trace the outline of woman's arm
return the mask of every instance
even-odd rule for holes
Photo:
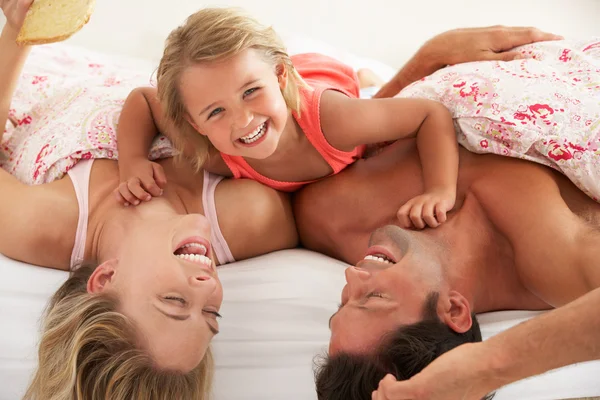
[[[424,44],[417,52],[405,65],[374,97],[378,98],[393,97],[408,85],[425,77],[446,66],[467,62],[490,60],[497,60],[508,61],[520,57],[520,52],[511,50],[515,47],[540,41],[561,40],[561,36],[543,32],[535,28],[527,27],[513,27],[495,26],[493,27],[458,29],[445,32],[436,36]]]
[[[16,44],[16,39],[19,31],[24,21],[25,15],[33,0],[0,0],[0,7],[3,11],[7,21],[0,35],[0,142],[1,142],[8,117],[11,100],[19,77],[30,50],[29,46],[20,46]]]
[[[33,264],[60,269],[69,269],[69,258],[63,250],[72,246],[77,219],[77,205],[71,188],[64,188],[69,182],[64,180],[44,185],[28,186],[20,182],[7,172],[0,168],[0,253],[17,260]],[[0,139],[4,130],[14,90],[29,52],[30,47],[21,47],[16,44],[16,38],[32,0],[0,0],[0,6],[6,17],[7,21],[0,36],[0,125]],[[64,227],[72,227],[71,234],[64,234],[70,230]]]

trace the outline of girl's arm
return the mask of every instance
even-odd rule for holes
[[[321,101],[321,125],[325,136],[331,145],[341,150],[350,150],[362,144],[370,144],[400,139],[416,137],[420,157],[423,170],[424,194],[411,200],[401,207],[398,213],[401,223],[406,227],[424,228],[426,224],[434,228],[446,220],[446,212],[454,206],[456,191],[458,168],[458,147],[451,114],[441,103],[423,99],[406,99],[402,98],[382,99],[352,99],[336,91],[328,90],[323,93]]]
[[[148,159],[149,150],[153,140],[160,132],[166,132],[167,128],[162,113],[160,105],[156,96],[156,89],[149,87],[141,87],[133,90],[127,98],[120,116],[117,128],[117,147],[119,154],[118,162],[121,183],[115,192],[117,199],[124,204],[136,205],[143,201],[148,201],[154,196],[160,196],[164,187],[167,183],[165,173],[159,164],[152,162]]]

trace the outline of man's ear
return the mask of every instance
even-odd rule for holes
[[[278,64],[276,68],[276,72],[279,84],[281,90],[285,90],[286,86],[287,87],[289,75],[288,77],[288,71],[284,64],[280,63],[281,64]]]
[[[458,333],[464,333],[471,329],[472,324],[471,311],[470,306],[466,298],[456,291],[450,291],[447,296],[439,305],[438,314],[441,320],[454,331]]]
[[[115,274],[118,263],[117,259],[113,259],[105,262],[99,265],[94,271],[88,280],[87,285],[87,292],[91,294],[96,294],[101,293],[108,289],[112,287],[114,283],[113,279]]]

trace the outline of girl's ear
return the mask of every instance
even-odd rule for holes
[[[278,79],[279,85],[281,90],[283,90],[287,87],[288,79],[288,71],[284,64],[280,63],[281,64],[278,64],[276,68],[276,72]]]
[[[186,113],[184,117],[186,120],[196,131],[202,135],[204,135],[199,129],[199,128],[197,125],[189,115],[189,114]]]

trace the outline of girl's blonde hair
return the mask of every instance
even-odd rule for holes
[[[38,355],[38,367],[25,396],[25,400],[110,400],[190,399],[203,400],[209,397],[213,368],[213,359],[209,348],[200,364],[188,373],[161,370],[154,366],[151,356],[137,347],[135,327],[127,317],[117,311],[118,299],[104,294],[87,294],[87,282],[96,266],[83,266],[74,272],[53,296],[46,312]]]
[[[184,24],[171,32],[166,41],[164,52],[159,65],[157,77],[158,97],[167,119],[174,124],[173,132],[169,132],[174,145],[182,155],[184,146],[193,146],[196,152],[195,165],[198,170],[214,149],[207,138],[199,134],[186,120],[187,111],[182,99],[180,88],[181,75],[186,68],[197,63],[221,60],[234,56],[249,48],[259,50],[267,61],[276,66],[282,66],[287,73],[287,83],[282,93],[288,108],[300,113],[300,100],[299,87],[308,87],[295,69],[282,41],[271,27],[266,27],[237,8],[205,8],[188,17]]]

